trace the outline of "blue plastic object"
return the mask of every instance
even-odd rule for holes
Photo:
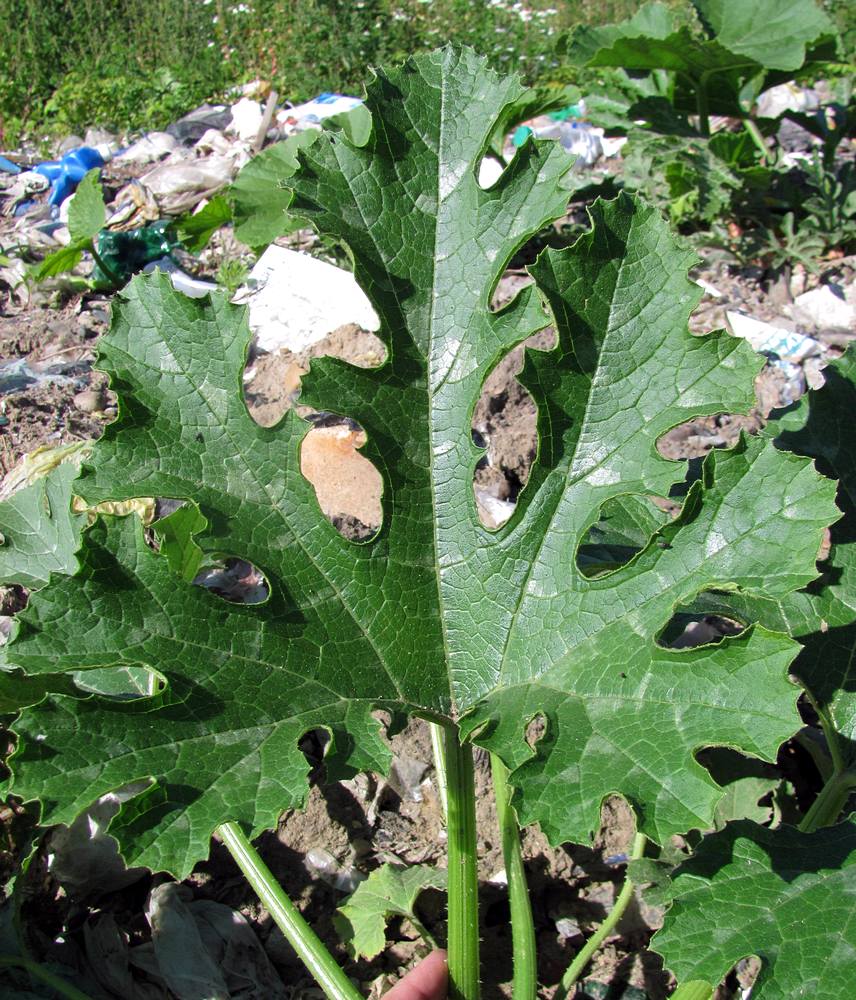
[[[0,156],[0,171],[15,174],[21,172],[21,167],[2,156]]]
[[[63,156],[61,160],[45,162],[34,167],[34,171],[47,178],[52,186],[48,201],[51,206],[59,206],[67,197],[73,193],[79,183],[90,169],[103,166],[106,161],[99,151],[91,147],[83,146],[71,151]]]

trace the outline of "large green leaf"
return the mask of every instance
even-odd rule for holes
[[[805,835],[790,826],[771,830],[748,821],[730,824],[722,831],[704,839],[696,854],[677,869],[673,882],[674,902],[652,944],[679,979],[699,979],[717,983],[739,959],[753,954],[760,957],[763,967],[751,995],[759,1000],[791,1000],[800,996],[816,1000],[839,1000],[850,995],[856,973],[856,923],[853,918],[856,891],[856,825],[850,822]]]
[[[75,489],[90,502],[147,495],[183,498],[198,505],[174,531],[175,563],[183,566],[191,529],[203,554],[248,559],[266,574],[271,595],[264,604],[236,605],[183,580],[164,555],[150,550],[135,519],[105,520],[87,532],[79,575],[57,581],[34,597],[6,658],[33,673],[145,665],[164,679],[151,699],[51,698],[22,714],[13,790],[42,798],[47,822],[67,822],[100,793],[139,778],[153,777],[151,790],[127,805],[112,827],[130,863],[184,872],[207,851],[209,832],[227,818],[259,831],[305,797],[307,767],[297,743],[306,730],[325,726],[335,737],[327,762],[333,776],[361,767],[382,768],[388,754],[371,713],[378,708],[449,717],[520,770],[512,776],[523,818],[541,820],[552,837],[584,839],[597,823],[601,799],[616,790],[638,807],[640,828],[658,840],[690,826],[710,826],[720,790],[693,758],[699,747],[724,743],[767,758],[800,725],[787,672],[798,646],[758,627],[715,646],[674,652],[656,642],[677,605],[714,586],[777,598],[812,581],[822,528],[836,517],[832,486],[802,460],[757,440],[708,461],[677,519],[659,528],[631,561],[609,574],[588,578],[575,567],[577,547],[620,497],[667,495],[686,469],[659,456],[657,438],[691,416],[749,407],[759,360],[736,338],[690,336],[686,320],[701,294],[685,277],[694,256],[674,240],[656,209],[626,197],[594,207],[592,231],[567,251],[548,251],[531,270],[555,319],[559,344],[550,352],[528,352],[521,380],[538,402],[539,453],[514,515],[498,532],[486,531],[475,514],[471,414],[484,380],[507,351],[549,321],[531,287],[498,314],[489,309],[491,293],[517,248],[565,209],[566,153],[552,142],[527,142],[495,186],[480,189],[476,173],[496,120],[524,93],[516,81],[497,78],[473,53],[444,49],[377,76],[367,95],[375,129],[363,147],[338,134],[322,134],[301,156],[292,209],[351,250],[356,276],[380,317],[389,359],[378,369],[358,369],[334,358],[317,360],[304,380],[303,401],[357,419],[368,434],[364,452],[384,477],[383,525],[364,545],[347,541],[325,520],[298,463],[306,425],[292,410],[275,428],[251,420],[239,390],[249,334],[244,313],[220,299],[186,300],[160,274],[136,279],[120,295],[100,358],[119,397],[119,419],[108,427]],[[534,715],[546,717],[546,733],[532,757],[524,730]]]

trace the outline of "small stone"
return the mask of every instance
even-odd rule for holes
[[[106,396],[102,390],[86,389],[76,394],[73,398],[74,407],[84,413],[96,413],[104,410],[106,403]]]

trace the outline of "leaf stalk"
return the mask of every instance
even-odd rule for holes
[[[251,843],[237,824],[230,822],[219,825],[217,832],[221,839],[282,932],[310,973],[330,1000],[362,1000],[361,996],[330,953],[286,894]]]
[[[491,766],[498,821],[501,834],[503,857],[508,883],[513,949],[513,981],[512,996],[517,1000],[535,1000],[537,993],[537,958],[535,933],[525,869],[521,850],[519,826],[516,813],[510,802],[510,790],[508,784],[508,771],[503,762],[495,755],[491,754]]]
[[[446,765],[448,857],[448,956],[450,1000],[478,1000],[480,994],[479,971],[479,929],[477,851],[473,757],[471,747],[460,743],[457,728],[447,727],[443,730]]]
[[[813,832],[822,827],[833,825],[841,813],[851,792],[856,786],[856,773],[848,770],[836,770],[823,787],[799,825],[801,831],[807,833]]]
[[[635,886],[628,874],[611,911],[576,956],[563,977],[553,1000],[565,1000],[569,991],[576,983],[599,947],[616,926],[626,910],[634,893]],[[630,854],[630,860],[637,860],[643,856],[647,839],[644,834],[637,833],[634,837]]]

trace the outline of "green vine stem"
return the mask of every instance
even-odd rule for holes
[[[91,244],[88,248],[92,255],[96,263],[101,269],[104,274],[114,283],[115,288],[120,288],[123,283],[119,277],[100,255],[95,246],[95,240],[91,240]]]
[[[477,849],[473,760],[471,747],[462,745],[456,728],[449,726],[444,729],[444,739],[447,777],[448,893],[448,956],[450,1000],[478,1000],[480,994],[479,973],[479,931]]]
[[[330,1000],[362,1000],[361,996],[330,953],[283,890],[248,839],[237,824],[229,822],[221,825],[216,829],[219,836],[282,932],[309,971]]]
[[[445,754],[444,728],[438,723],[428,722],[431,739],[438,793],[445,822],[448,815],[447,772]]]
[[[822,827],[834,824],[845,806],[850,794],[856,786],[856,772],[850,769],[841,745],[839,735],[834,723],[826,708],[816,701],[810,693],[806,692],[811,703],[817,713],[824,734],[832,763],[832,769],[818,795],[799,825],[800,830],[808,833]]]
[[[768,163],[770,158],[770,151],[767,146],[763,136],[756,122],[750,118],[746,118],[743,122],[745,129],[752,139],[759,151],[764,164]]]
[[[807,833],[812,832],[822,827],[834,824],[842,811],[851,792],[856,786],[856,773],[848,770],[836,770],[823,787],[799,825],[800,830]]]
[[[704,74],[696,87],[696,99],[697,111],[699,122],[699,131],[702,136],[706,138],[710,136],[709,112],[707,86],[707,79]]]
[[[30,976],[39,980],[49,986],[57,993],[69,1000],[92,1000],[89,996],[67,982],[59,976],[30,959],[18,956],[0,956],[0,968],[5,968],[17,966],[25,970]]]
[[[629,904],[634,892],[634,885],[628,874],[611,911],[576,956],[565,974],[555,995],[553,1000],[565,1000],[569,991],[576,983],[599,947],[616,926]],[[647,838],[642,834],[637,833],[634,838],[630,854],[630,860],[637,860],[643,856]]]
[[[537,958],[535,933],[526,875],[521,851],[519,827],[515,811],[510,803],[510,790],[508,784],[508,771],[500,759],[492,754],[490,759],[498,821],[501,834],[503,856],[508,883],[513,947],[513,982],[512,995],[515,1000],[535,1000],[537,993]]]

